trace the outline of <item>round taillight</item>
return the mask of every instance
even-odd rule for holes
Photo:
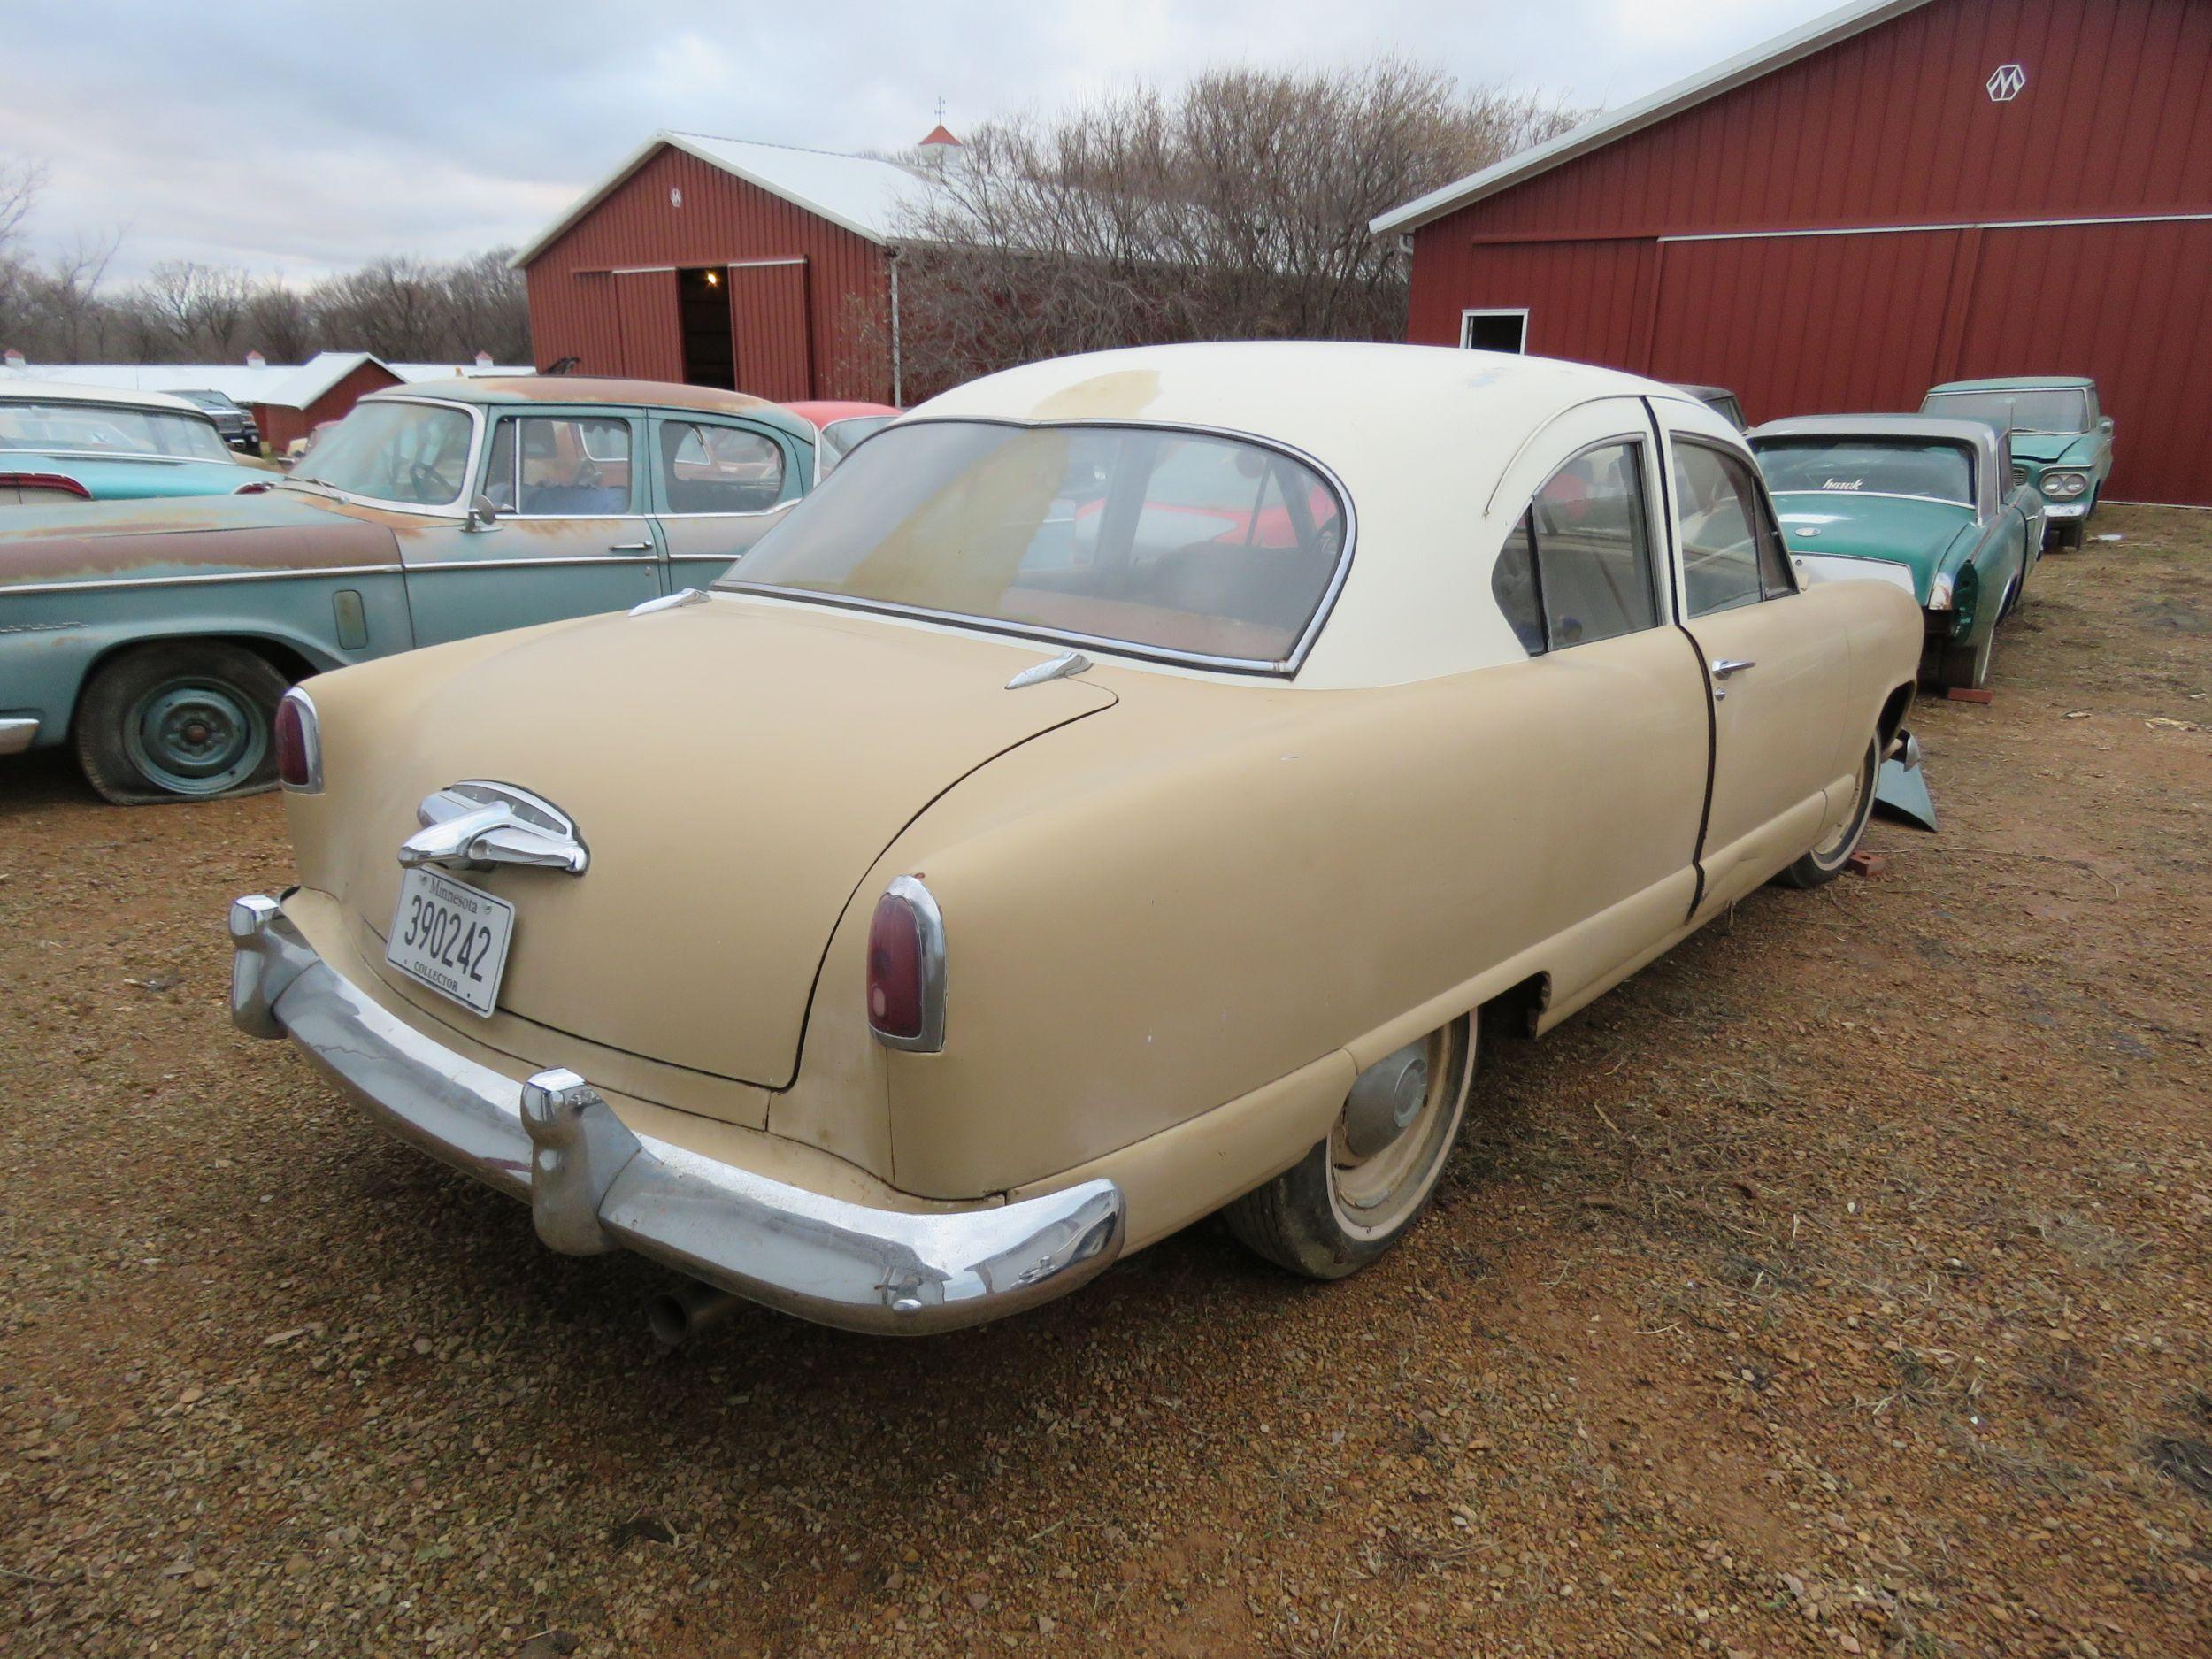
[[[295,687],[280,700],[274,720],[273,737],[279,780],[286,788],[303,793],[319,793],[322,787],[322,765],[319,725],[313,704],[304,692]]]
[[[944,1047],[945,951],[941,914],[927,888],[913,877],[896,878],[879,901],[871,919],[867,941],[866,981],[867,1013],[871,1030],[885,1044],[910,1051],[937,1052]]]

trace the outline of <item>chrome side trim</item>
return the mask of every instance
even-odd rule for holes
[[[325,964],[269,895],[248,895],[231,906],[233,1019],[243,1032],[265,1038],[286,1036],[389,1132],[449,1165],[531,1205],[541,1238],[564,1252],[625,1247],[733,1294],[813,1321],[864,1333],[925,1335],[1006,1316],[1070,1292],[1097,1275],[1118,1256],[1125,1239],[1125,1198],[1112,1181],[1098,1178],[1036,1199],[919,1214],[831,1198],[629,1130],[588,1082],[571,1071],[541,1071],[522,1083],[448,1048],[388,1010]]]
[[[188,585],[314,579],[403,572],[408,567],[396,563],[345,566],[318,566],[156,577],[96,579],[88,580],[0,585],[0,597],[50,593],[141,588]]]
[[[0,718],[0,756],[10,756],[24,752],[28,749],[35,740],[41,722],[35,718]]]
[[[410,577],[421,577],[448,572],[557,566],[618,565],[634,568],[650,563],[636,555],[605,555],[550,556],[518,557],[495,557],[463,560],[426,560],[403,566]]]

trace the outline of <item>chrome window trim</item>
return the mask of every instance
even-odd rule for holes
[[[887,886],[886,895],[905,902],[917,918],[921,953],[922,988],[922,1030],[910,1039],[884,1033],[870,1022],[871,1034],[886,1046],[908,1052],[939,1053],[944,1047],[946,1028],[947,940],[941,910],[926,885],[915,876],[900,875]]]
[[[900,419],[895,425],[902,430],[926,425],[996,426],[1025,430],[1096,427],[1185,434],[1245,442],[1270,449],[1310,469],[1331,488],[1345,526],[1337,563],[1310,618],[1287,656],[1275,660],[1220,657],[1037,625],[742,580],[732,575],[713,584],[719,589],[974,628],[996,634],[1090,647],[1112,656],[1224,672],[1294,678],[1317,641],[1348,579],[1357,543],[1357,517],[1352,496],[1334,471],[1317,458],[1286,442],[1240,429],[1182,422],[1147,421],[1112,417],[1033,421],[983,415]]]
[[[782,440],[787,438],[813,452],[815,467],[809,488],[820,482],[818,445],[774,427],[746,424],[741,416],[714,411],[672,411],[657,405],[641,411],[651,424],[698,424],[702,419],[726,425],[731,429],[765,438],[775,448],[784,468],[779,480],[780,488],[787,488],[800,473],[795,472]],[[787,498],[781,496],[768,508],[720,512],[657,512],[651,516],[664,521],[759,518],[783,511],[804,498],[805,489]],[[654,499],[662,495],[664,481],[658,465],[651,466]],[[660,444],[659,432],[649,434],[657,459]],[[806,457],[801,457],[801,469],[805,468]]]
[[[225,443],[223,457],[202,457],[156,451],[120,451],[110,449],[81,449],[43,447],[0,445],[0,463],[10,456],[50,457],[58,458],[164,463],[173,465],[227,465],[243,468],[234,451]],[[258,472],[261,469],[244,469]]]
[[[330,578],[386,573],[403,573],[411,567],[396,563],[346,566],[307,567],[157,577],[118,578],[0,586],[0,597],[39,594],[127,589],[175,586]]]
[[[1542,537],[1535,536],[1531,546],[1539,610],[1537,620],[1547,636],[1545,651],[1529,654],[1531,659],[1676,625],[1678,611],[1672,588],[1672,559],[1666,556],[1674,541],[1665,519],[1664,490],[1654,491],[1655,471],[1665,465],[1648,429],[1623,432],[1590,441],[1561,458],[1532,489],[1529,500],[1491,557],[1494,578],[1496,563],[1532,511],[1537,495],[1570,465],[1597,449],[1629,445],[1638,449],[1654,616],[1652,624],[1600,639],[1553,644],[1548,617],[1543,611],[1541,566]]]
[[[1770,494],[1778,501],[1785,496],[1833,500],[1864,499],[1884,499],[1910,501],[1955,507],[1967,511],[1978,521],[1982,516],[1974,503],[1915,494],[1870,490],[1770,490]]]
[[[630,510],[618,513],[578,514],[574,513],[542,514],[502,510],[497,514],[499,520],[525,520],[532,523],[649,520],[655,516],[649,511],[637,511],[638,480],[637,440],[641,434],[635,430],[642,411],[634,405],[605,405],[618,413],[592,417],[577,414],[546,414],[527,406],[502,406],[486,421],[483,455],[485,475],[478,480],[479,493],[488,494],[489,469],[496,441],[496,427],[502,420],[567,420],[578,426],[580,449],[595,465],[604,464],[583,442],[581,429],[587,421],[595,419],[603,424],[622,424],[632,431],[632,455],[617,458],[631,469]],[[521,500],[519,465],[522,454],[518,432],[514,453],[515,476],[511,481],[516,501]]]
[[[384,511],[465,521],[480,465],[485,461],[487,422],[485,406],[435,397],[380,392],[357,399],[355,407],[366,403],[399,403],[428,405],[457,411],[468,416],[472,424],[470,446],[462,472],[462,486],[453,501],[437,505],[400,502],[350,492],[317,479],[280,476],[272,480],[274,485],[294,483],[332,498]]]
[[[448,572],[465,572],[523,568],[603,565],[641,567],[650,566],[657,556],[641,552],[629,554],[598,554],[460,560],[427,560],[403,567],[410,576],[427,575]]]

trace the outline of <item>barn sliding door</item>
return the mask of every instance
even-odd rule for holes
[[[803,258],[730,266],[727,273],[738,390],[778,402],[810,399],[815,396],[808,266]]]
[[[620,373],[631,378],[678,382],[684,380],[682,342],[676,273],[669,269],[636,272],[616,271],[611,276],[620,344]]]

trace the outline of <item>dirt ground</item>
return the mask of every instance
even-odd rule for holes
[[[556,1257],[536,1244],[526,1210],[385,1139],[285,1048],[234,1035],[225,1018],[225,901],[288,879],[277,800],[126,810],[98,805],[65,766],[11,764],[0,786],[0,1647],[18,1655],[980,1654],[1206,1655],[1800,1654],[2177,1655],[2212,1653],[2212,1071],[2206,1055],[2212,845],[2212,515],[2113,509],[2096,526],[2127,540],[2046,560],[1999,650],[1995,703],[1916,710],[1943,831],[1875,826],[1884,872],[1807,895],[1768,889],[1540,1043],[1495,1047],[1440,1204],[1394,1257],[1333,1288],[1285,1279],[1206,1225],[1126,1262],[1077,1296],[997,1327],[908,1344],[850,1337],[750,1310],[677,1353],[657,1350],[637,1310],[657,1273],[634,1257]]]

